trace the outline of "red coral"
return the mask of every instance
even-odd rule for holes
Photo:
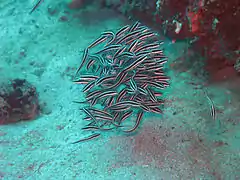
[[[7,124],[16,122],[22,120],[30,120],[35,119],[39,112],[39,108],[38,95],[35,88],[29,83],[25,80],[19,79],[15,79],[11,81],[11,84],[7,83],[2,85],[0,88],[0,124]]]

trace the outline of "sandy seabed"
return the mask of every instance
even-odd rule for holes
[[[76,11],[71,11],[63,4],[45,2],[31,15],[27,14],[32,6],[31,1],[9,1],[0,2],[0,82],[12,78],[25,78],[37,88],[42,106],[42,113],[35,121],[22,122],[15,124],[0,126],[0,179],[8,180],[23,179],[43,180],[60,179],[98,180],[102,179],[107,180],[130,179],[145,180],[167,180],[176,179],[191,180],[195,179],[212,180],[235,180],[240,178],[240,97],[236,82],[216,83],[203,86],[203,80],[191,75],[191,69],[185,70],[170,70],[171,86],[166,92],[166,102],[163,115],[146,115],[138,131],[131,135],[127,135],[115,132],[103,133],[100,138],[87,142],[76,144],[69,144],[83,137],[88,134],[80,129],[86,124],[83,120],[84,115],[79,111],[80,105],[72,103],[73,100],[84,100],[81,90],[83,86],[72,83],[71,80],[81,59],[82,50],[105,30],[116,30],[130,22],[117,14],[108,10],[98,10],[92,7]],[[169,58],[169,64],[173,64],[178,58],[183,56],[183,52],[186,47],[184,43],[171,43],[165,39],[166,43],[165,48],[166,54]],[[204,91],[207,91],[216,108],[216,119],[214,122],[210,113],[211,107]]]

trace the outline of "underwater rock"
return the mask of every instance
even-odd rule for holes
[[[15,79],[8,81],[11,83],[4,83],[0,84],[0,125],[5,124],[14,123],[23,120],[31,120],[35,119],[39,112],[38,92],[37,94],[36,89],[36,88],[27,81],[28,80],[22,79]]]
[[[94,2],[94,0],[72,0],[68,3],[68,7],[71,9],[78,9],[83,7],[88,4],[92,4],[90,3]]]
[[[71,3],[70,1],[68,5],[70,9],[76,9],[81,8],[84,4],[86,0],[72,0]]]
[[[215,66],[221,66],[225,64],[225,60],[229,62],[238,71],[238,63],[236,60],[240,58],[239,52],[240,36],[240,26],[235,24],[240,21],[239,1],[235,0],[231,1],[220,0],[216,1],[206,0],[201,0],[193,1],[185,0],[181,1],[177,0],[157,0],[153,1],[139,0],[103,0],[102,6],[113,9],[131,19],[138,20],[159,31],[169,38],[175,41],[178,40],[187,40],[191,49],[203,56],[207,58],[206,67],[215,62],[215,56],[221,56]],[[214,74],[212,71],[210,74]]]

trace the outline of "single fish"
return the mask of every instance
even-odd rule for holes
[[[101,36],[88,46],[88,49],[92,48],[103,42],[107,40],[107,36],[103,36],[105,35]]]
[[[138,37],[139,40],[144,40],[150,37],[156,36],[156,34],[152,32],[148,32],[146,33],[145,33]]]
[[[130,52],[134,52],[134,50],[138,44],[139,42],[139,40],[137,38],[136,41],[135,39],[129,47],[128,50]]]
[[[120,91],[116,100],[116,103],[120,102],[125,95],[126,95],[127,91],[125,88]]]
[[[123,81],[124,81],[128,74],[127,72],[120,72],[117,77],[121,76],[120,77],[119,80],[113,85],[108,88],[110,89],[118,87]]]
[[[149,97],[150,95],[150,99],[154,102],[157,102],[157,99],[153,92],[148,88],[145,89],[147,90]]]
[[[123,72],[127,72],[135,68],[143,62],[147,57],[148,56],[143,56],[139,58],[134,62],[123,70]]]
[[[111,98],[110,96],[107,102],[107,107],[111,106],[114,102],[115,99],[113,95]]]
[[[136,22],[130,27],[129,32],[132,32],[137,29],[140,24],[140,22],[138,21]]]
[[[95,60],[91,59],[91,61],[90,59],[86,66],[86,69],[89,70],[92,65],[94,67]]]
[[[116,33],[116,38],[118,38],[122,36],[128,29],[129,31],[130,26],[129,28],[129,25],[127,25],[119,29]]]
[[[117,41],[116,44],[120,44],[128,39],[133,37],[142,33],[142,32],[141,28],[140,30],[138,30],[131,32]]]
[[[215,119],[216,121],[216,111],[214,103],[210,97],[209,96],[206,90],[203,90],[210,104],[210,109],[211,107],[210,113],[214,121]]]
[[[123,132],[129,133],[135,131],[138,127],[140,123],[140,122],[142,119],[143,115],[143,111],[139,111],[137,115],[137,118],[134,126],[132,126],[134,127],[128,130],[123,130]]]
[[[99,78],[95,83],[96,86],[102,85],[101,84],[106,82],[107,81],[115,80],[115,76],[107,76],[105,77]]]
[[[103,90],[96,90],[92,92],[89,92],[86,97],[87,100],[93,99],[95,95],[96,97],[98,95],[103,92],[101,91]]]
[[[97,114],[105,115],[111,117],[112,117],[112,115],[105,111],[96,109],[94,108],[89,108],[89,110],[90,110]]]
[[[110,50],[120,49],[118,48],[122,47],[122,45],[111,45],[107,46],[103,49],[95,53],[96,54],[97,54]]]
[[[79,140],[72,143],[70,144],[75,144],[81,142],[89,140],[96,138],[100,136],[100,133],[96,133],[96,134],[91,135],[85,138]]]
[[[80,78],[81,80],[90,81],[94,81],[99,78],[98,76],[90,75],[81,75]]]
[[[81,63],[79,67],[76,72],[76,76],[78,73],[81,69],[85,63],[87,59],[89,50],[87,47],[85,50],[84,48],[84,51]]]
[[[160,89],[164,89],[164,85],[158,82],[149,81],[148,83],[153,86]]]
[[[101,99],[108,96],[113,96],[117,95],[117,92],[115,91],[106,91],[98,95],[94,98],[96,100]]]
[[[85,86],[82,91],[85,92],[91,91],[89,90],[92,89],[94,87],[95,83],[93,80],[92,82],[90,82],[86,85]]]
[[[136,92],[138,89],[137,84],[133,78],[131,78],[130,81],[130,89],[134,92]]]
[[[116,103],[113,105],[109,107],[111,109],[115,107],[129,106],[136,107],[140,107],[141,105],[141,104],[135,101],[123,101]]]
[[[160,108],[156,107],[152,108],[151,107],[150,111],[155,113],[162,114],[163,112]]]
[[[131,110],[123,114],[123,116],[121,118],[121,123],[131,116],[133,112],[133,110]]]
[[[135,52],[138,52],[146,50],[159,48],[160,44],[158,43],[150,43],[152,44],[147,44],[143,46],[136,49]]]
[[[129,110],[131,107],[132,106],[121,106],[117,107],[114,107],[110,109],[114,111],[117,112],[121,112]]]
[[[39,6],[43,1],[44,0],[39,0],[29,13],[30,14],[32,14]]]
[[[97,120],[93,114],[89,111],[90,110],[86,108],[82,108],[82,109],[88,116],[92,118],[93,121],[94,119],[94,122],[97,122]]]

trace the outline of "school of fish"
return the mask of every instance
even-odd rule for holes
[[[169,77],[165,76],[164,69],[164,65],[167,61],[167,57],[163,53],[162,47],[163,42],[159,40],[159,35],[140,23],[141,22],[137,22],[132,25],[127,25],[118,30],[116,33],[109,31],[103,32],[98,39],[91,43],[88,47],[84,49],[82,59],[75,76],[74,83],[80,84],[84,84],[83,91],[87,101],[76,103],[84,103],[88,105],[81,109],[87,116],[83,119],[90,122],[82,129],[96,132],[89,136],[74,142],[73,144],[99,137],[101,131],[105,131],[109,130],[118,129],[126,133],[134,132],[138,127],[143,117],[144,113],[149,112],[158,113],[162,113],[161,108],[164,102],[162,97],[164,89],[169,86]],[[127,119],[132,120],[134,118],[134,126],[128,128],[124,123]]]

